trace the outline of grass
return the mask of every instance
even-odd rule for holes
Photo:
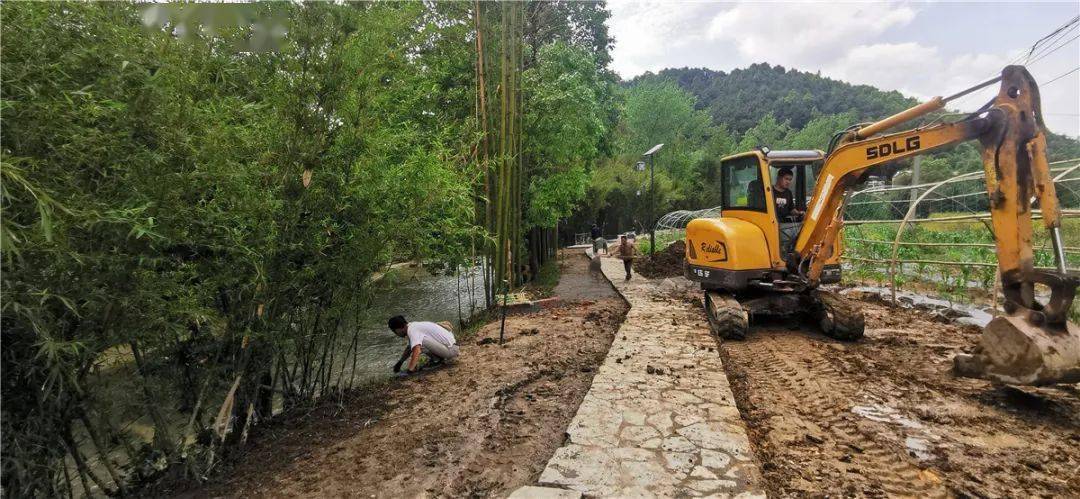
[[[658,251],[662,251],[676,241],[681,240],[685,237],[685,232],[681,230],[664,230],[656,233],[657,244],[656,245]],[[642,238],[638,243],[638,248],[641,253],[647,255],[652,254],[653,248],[650,240],[646,238]]]
[[[554,289],[557,285],[560,278],[560,267],[558,259],[551,259],[542,265],[538,271],[534,279],[515,290],[511,291],[508,302],[513,303],[521,301],[527,301],[551,297],[554,295]],[[501,303],[502,298],[500,294],[499,301]]]
[[[896,257],[900,260],[911,260],[997,264],[995,248],[976,246],[953,246],[948,244],[993,244],[994,240],[988,227],[989,221],[963,221],[959,222],[926,222],[907,225],[900,243],[933,243],[941,246],[899,246]],[[997,270],[996,266],[963,266],[928,263],[909,263],[898,269],[896,280],[898,287],[909,286],[936,291],[942,298],[969,303],[979,290],[992,289]],[[888,263],[857,261],[850,257],[878,260],[889,260],[892,256],[892,242],[899,224],[847,225],[844,230],[844,251],[849,267],[848,274],[855,278],[888,285]],[[1032,242],[1035,249],[1035,267],[1051,267],[1055,264],[1048,233],[1036,220]],[[1080,218],[1063,219],[1062,236],[1066,247],[1080,247]],[[1080,268],[1080,251],[1066,252],[1066,265],[1070,268]],[[1075,320],[1080,320],[1080,304],[1074,302],[1069,314]],[[958,215],[951,213],[939,213],[935,217]]]

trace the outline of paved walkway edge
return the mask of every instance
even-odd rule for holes
[[[602,258],[602,271],[631,307],[568,430],[566,443],[554,453],[541,475],[538,486],[577,491],[587,497],[663,497],[684,496],[733,497],[763,497],[760,472],[752,457],[748,436],[733,397],[714,338],[710,334],[700,309],[687,303],[680,292],[693,285],[682,278],[649,280],[636,276],[626,282],[621,261],[613,258]],[[522,488],[513,497],[532,497]]]

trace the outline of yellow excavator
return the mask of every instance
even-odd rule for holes
[[[1061,234],[1061,213],[1046,157],[1046,142],[1037,84],[1023,66],[1007,66],[1000,76],[948,97],[937,97],[873,124],[853,126],[835,136],[827,154],[817,150],[773,151],[764,148],[723,158],[720,165],[722,198],[719,217],[691,220],[686,229],[686,277],[702,285],[706,315],[714,333],[731,340],[745,337],[751,316],[811,313],[826,334],[842,340],[855,340],[863,336],[864,318],[857,304],[818,285],[840,281],[841,230],[846,193],[876,165],[921,154],[969,140],[980,141],[1006,314],[995,317],[986,327],[973,355],[959,354],[953,361],[956,373],[1011,384],[1039,385],[1080,381],[1080,327],[1066,320],[1080,277],[1066,270]],[[947,102],[1000,81],[998,95],[979,110],[955,122],[933,123],[897,133],[881,133],[944,108]],[[1033,267],[1032,230],[1032,203],[1036,199],[1053,245],[1056,269],[1041,269]],[[779,172],[794,179],[790,187],[778,193],[773,181]],[[1043,303],[1036,300],[1035,284],[1050,288],[1050,298]],[[779,213],[775,198],[783,198]]]

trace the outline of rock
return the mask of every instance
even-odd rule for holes
[[[816,444],[820,444],[825,443],[823,439],[817,436],[809,434],[808,434],[806,435],[805,436],[806,440]]]
[[[731,462],[731,457],[727,454],[722,452],[703,449],[701,453],[702,460],[701,465],[711,468],[721,470],[726,469]],[[765,464],[772,464],[768,462]]]
[[[632,410],[623,410],[623,418],[628,424],[642,426],[646,424],[646,419],[645,415],[640,412]]]
[[[698,449],[697,447],[687,439],[681,436],[672,436],[664,439],[662,443],[661,448],[666,451],[677,452],[692,452]]]
[[[690,474],[691,477],[714,480],[718,478],[714,473],[707,468],[700,466],[696,466]]]
[[[644,442],[656,438],[661,437],[660,433],[654,428],[647,426],[639,426],[632,425],[624,427],[620,434],[620,439],[624,442],[631,443],[635,445],[639,445]]]
[[[666,452],[663,454],[665,459],[667,468],[678,472],[688,473],[694,468],[695,462],[695,455],[691,453],[679,452]]]
[[[532,486],[525,486],[518,489],[511,494],[507,499],[578,499],[583,495],[578,491],[555,488]]]

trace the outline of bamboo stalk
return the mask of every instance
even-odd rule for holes
[[[87,464],[84,457],[78,449],[71,432],[71,421],[69,420],[65,424],[62,437],[68,449],[68,451],[74,460],[82,478],[84,488],[88,497],[94,497],[91,489],[85,478],[88,476],[93,483],[106,495],[111,495],[113,494],[99,477],[93,471]]]
[[[67,497],[73,499],[74,497],[74,488],[72,483],[72,479],[69,470],[69,466],[67,466],[66,457],[63,461],[61,468],[62,468],[64,479],[66,486]]]
[[[91,441],[91,442],[101,458],[102,463],[110,477],[116,485],[121,494],[125,494],[125,488],[121,479],[108,455],[108,449],[103,445],[97,428],[93,425],[84,408],[79,408],[77,416],[84,426]]]
[[[508,195],[509,187],[507,154],[508,150],[508,135],[509,80],[508,71],[509,61],[507,49],[509,43],[508,26],[508,17],[509,5],[503,1],[500,5],[500,87],[500,123],[499,146],[499,159],[498,222],[497,234],[498,242],[496,268],[496,276],[503,288],[505,288],[506,270],[509,263],[506,255],[509,250],[507,233],[508,225],[509,203]]]
[[[279,350],[278,370],[280,371],[283,396],[287,402],[292,395],[293,388],[292,381],[290,377],[290,371],[284,349]]]
[[[139,371],[146,409],[155,426],[153,439],[156,446],[168,456],[172,455],[172,445],[173,440],[169,432],[168,427],[155,402],[148,384],[148,378],[146,374],[144,359],[136,341],[132,340],[130,344],[138,373]]]
[[[345,366],[351,356],[353,360],[350,375],[355,372],[355,368],[356,356],[354,355],[357,345],[358,334],[355,330],[353,333],[353,338],[342,362],[342,369],[338,379],[337,385],[340,392],[344,393],[345,391],[344,377],[345,373]],[[351,383],[349,387],[351,390]]]

